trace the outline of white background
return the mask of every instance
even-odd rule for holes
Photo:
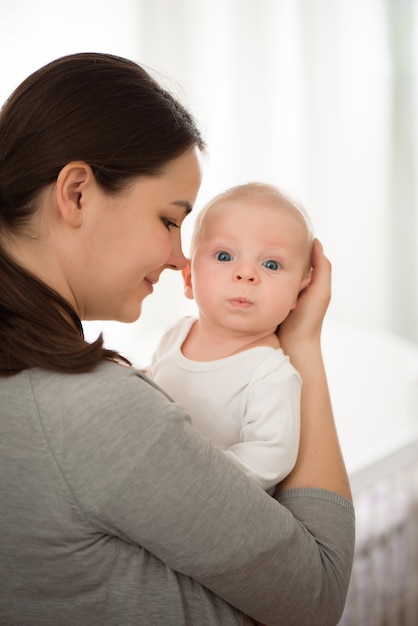
[[[392,333],[418,342],[417,79],[418,8],[416,0],[81,0],[69,3],[56,0],[0,0],[1,102],[31,72],[56,57],[77,51],[101,51],[125,56],[145,65],[193,111],[208,143],[209,155],[195,211],[212,195],[230,185],[256,179],[275,183],[304,204],[333,264],[333,300],[329,317],[348,324]],[[138,364],[144,364],[162,329],[179,316],[194,309],[183,297],[180,276],[167,271],[152,297],[146,300],[141,320],[131,326],[113,323],[85,324],[87,338],[94,337],[104,328],[106,343],[121,350]],[[186,253],[193,219],[189,217],[183,230]]]

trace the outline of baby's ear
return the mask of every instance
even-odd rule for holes
[[[312,269],[310,269],[309,273],[306,275],[302,281],[300,288],[300,292],[307,288],[310,284],[312,280]]]
[[[191,276],[191,269],[190,260],[188,260],[186,267],[182,269],[182,274],[184,281],[184,291],[185,295],[188,299],[192,299],[194,298],[193,293],[192,281]]]
[[[298,295],[293,305],[290,310],[294,310],[296,307],[298,300],[299,297],[303,290],[307,288],[310,284],[312,280],[312,270],[310,270],[308,274],[304,277],[301,283]]]

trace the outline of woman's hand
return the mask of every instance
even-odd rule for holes
[[[331,292],[331,264],[323,253],[321,244],[315,239],[312,262],[312,280],[308,287],[300,294],[297,305],[279,329],[278,333],[281,345],[303,380],[301,403],[301,431],[299,451],[296,464],[290,475],[276,488],[276,494],[292,488],[309,487],[317,487],[338,493],[350,499],[351,495],[349,482],[338,441],[321,350],[320,340],[323,320],[329,304]]]
[[[323,320],[331,298],[331,264],[324,254],[322,246],[319,240],[315,239],[312,256],[312,276],[310,284],[300,293],[296,307],[278,329],[279,340],[285,352],[291,347],[295,347],[301,342],[320,339]]]

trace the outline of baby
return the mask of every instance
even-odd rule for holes
[[[193,427],[220,448],[269,493],[293,469],[299,446],[301,379],[282,350],[276,332],[277,327],[296,305],[299,293],[310,283],[313,234],[305,212],[273,186],[261,183],[250,183],[229,189],[211,200],[197,217],[192,239],[190,265],[183,271],[186,297],[196,300],[198,317],[186,317],[170,328],[162,338],[152,359],[150,375],[173,399],[184,407],[191,417]]]

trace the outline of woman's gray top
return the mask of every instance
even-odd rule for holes
[[[353,557],[354,515],[351,503],[337,494],[315,489],[298,489],[283,494],[278,503],[242,473],[230,459],[195,432],[183,410],[136,370],[106,361],[93,372],[85,374],[63,374],[36,369],[0,379],[0,624],[7,626],[131,626],[142,624],[152,626],[211,625],[234,626],[244,623],[243,612],[268,625],[324,626],[337,624],[344,605]]]

